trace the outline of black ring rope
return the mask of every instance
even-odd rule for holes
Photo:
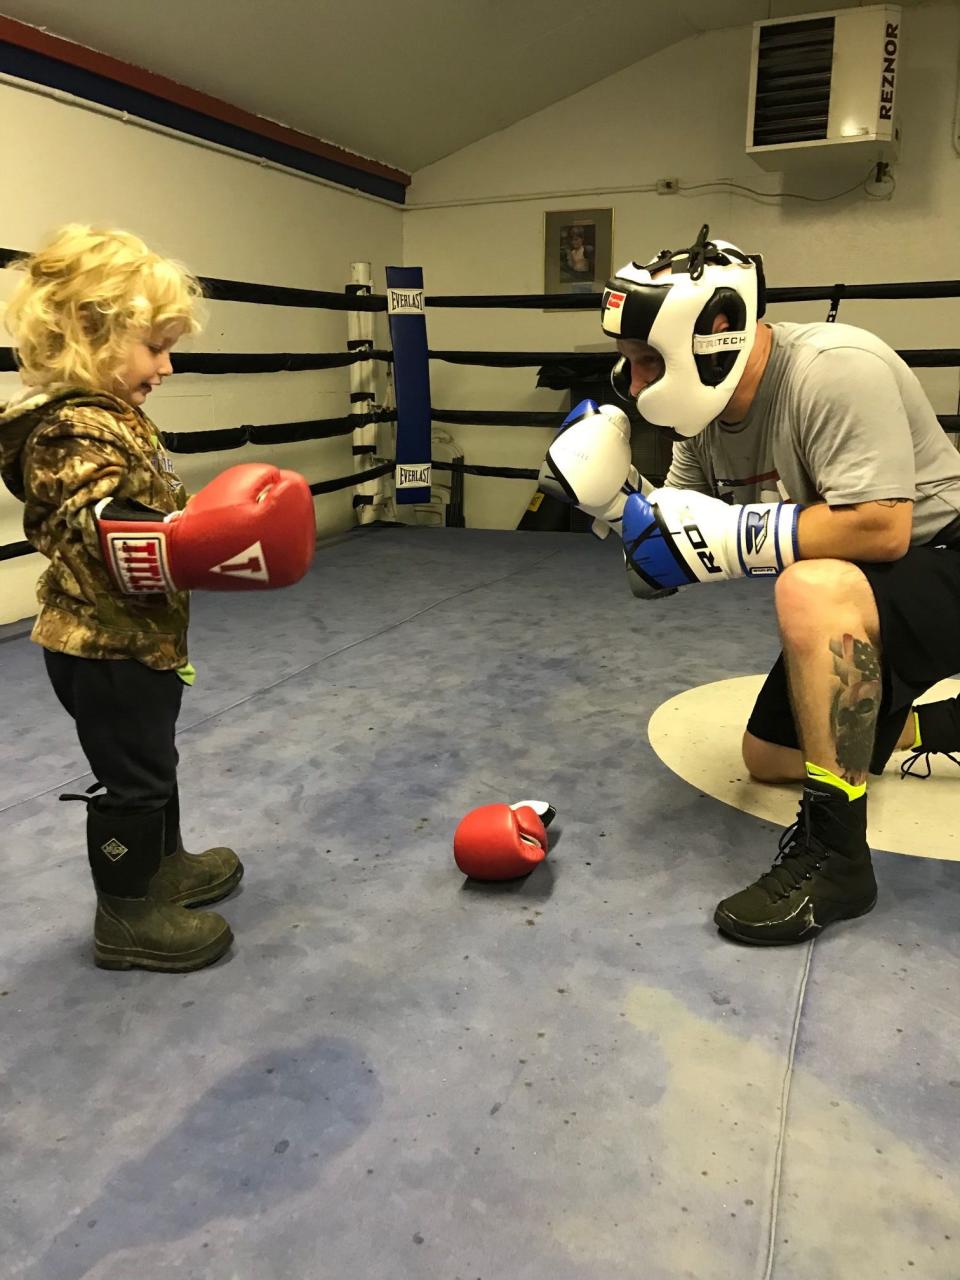
[[[232,428],[218,428],[199,431],[161,431],[164,446],[170,453],[183,454],[228,451],[248,445],[275,445],[333,438],[351,434],[355,429],[376,423],[397,421],[395,411],[379,411],[362,413],[327,419],[308,420],[289,423],[243,425]]]
[[[491,367],[517,367],[534,366],[561,362],[573,366],[595,364],[605,361],[611,369],[618,358],[615,352],[608,357],[586,352],[502,352],[480,351],[429,351],[430,358],[455,364]],[[909,367],[954,367],[960,365],[960,348],[946,349],[903,349],[896,352]]]
[[[240,281],[211,277],[197,277],[205,296],[210,300],[244,302],[266,305],[366,312],[386,312],[387,304],[386,297],[382,295],[335,292]],[[9,267],[16,261],[30,256],[25,252],[0,247],[0,268]]]
[[[248,445],[276,445],[334,438],[351,434],[356,428],[379,423],[396,422],[396,410],[378,410],[373,412],[334,418],[278,424],[258,424],[199,431],[161,431],[164,445],[168,452],[178,454],[191,454],[228,451]],[[534,412],[514,411],[431,410],[431,418],[434,423],[481,426],[558,427],[567,411]]]
[[[767,302],[783,303],[813,301],[832,301],[838,289],[845,299],[862,300],[930,299],[960,297],[960,280],[941,280],[937,281],[855,285],[843,283],[825,286],[766,287]],[[559,310],[599,310],[603,292],[560,295],[426,295],[425,304],[432,307],[489,309],[494,308]]]
[[[174,374],[198,373],[211,375],[294,372],[343,367],[369,359],[392,362],[392,352],[372,350],[361,352],[232,354],[173,354]],[[427,353],[430,359],[461,365],[500,368],[519,368],[561,363],[575,367],[604,364],[612,368],[617,356],[613,353],[609,357],[587,352],[517,352],[450,350],[432,350]],[[954,367],[960,365],[960,348],[902,349],[897,352],[908,366],[915,368]],[[12,348],[0,348],[0,372],[17,372],[17,367]]]
[[[379,312],[387,310],[385,295],[326,291],[255,283],[211,277],[197,277],[207,296],[215,300],[322,309]],[[766,294],[769,302],[832,301],[839,289],[845,299],[864,300],[926,299],[960,297],[960,280],[937,280],[933,281],[866,284],[861,285],[841,283],[828,286],[767,287]],[[572,310],[599,309],[602,292],[581,294],[449,295],[426,295],[426,306],[446,308]],[[0,248],[0,268],[9,267],[14,261],[29,256],[27,251]]]
[[[175,374],[197,373],[211,375],[295,372],[345,367],[367,360],[378,360],[392,364],[393,352],[369,349],[365,351],[355,351],[320,353],[267,353],[245,354],[173,353],[171,359]]]

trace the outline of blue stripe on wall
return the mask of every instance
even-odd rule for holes
[[[0,71],[29,81],[65,91],[77,97],[128,113],[187,135],[206,140],[244,154],[264,159],[313,176],[402,205],[405,201],[405,187],[400,183],[262,136],[80,68],[0,40]]]

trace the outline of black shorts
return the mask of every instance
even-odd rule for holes
[[[960,547],[913,546],[900,560],[884,563],[856,563],[868,580],[877,604],[880,626],[883,691],[870,772],[881,773],[904,727],[906,715],[915,700],[935,683],[960,671]],[[782,653],[761,689],[746,728],[758,739],[777,745],[799,749],[800,744],[790,703]]]

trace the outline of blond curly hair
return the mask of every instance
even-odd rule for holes
[[[12,336],[22,378],[31,387],[62,383],[101,390],[113,390],[132,343],[153,334],[178,338],[200,330],[201,285],[181,264],[152,252],[140,238],[126,231],[98,229],[73,223],[60,228],[37,252],[10,264],[26,273],[5,307],[5,324]]]

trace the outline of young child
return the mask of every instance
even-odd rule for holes
[[[200,285],[180,265],[156,254],[134,235],[69,224],[19,266],[24,274],[5,311],[25,387],[0,412],[0,476],[24,507],[24,536],[50,563],[38,584],[39,613],[31,636],[40,646],[56,696],[75,721],[78,738],[98,785],[89,790],[86,845],[97,897],[93,954],[99,967],[187,971],[217,960],[233,942],[230,927],[219,914],[186,908],[215,901],[232,892],[244,873],[236,853],[223,847],[188,855],[180,840],[175,729],[184,687],[195,677],[187,655],[188,587],[222,590],[265,589],[294,583],[307,571],[315,546],[314,502],[303,477],[263,464],[241,465],[224,472],[189,501],[143,405],[172,369],[170,352],[181,337],[199,330]]]

